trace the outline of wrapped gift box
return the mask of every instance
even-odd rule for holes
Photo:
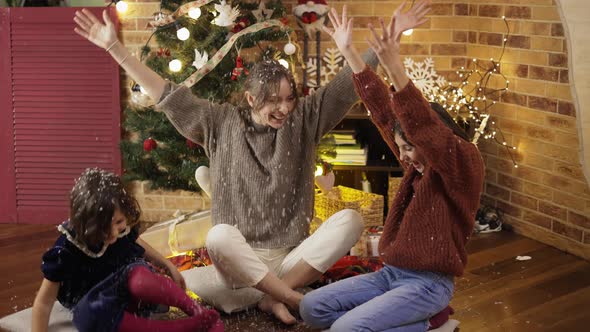
[[[207,234],[212,226],[210,209],[206,211],[198,212],[182,215],[176,218],[156,224],[148,229],[139,237],[146,242],[165,257],[176,256],[187,251],[204,247]]]

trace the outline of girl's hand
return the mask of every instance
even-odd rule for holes
[[[102,12],[103,19],[105,24],[98,20],[98,18],[87,9],[82,9],[82,11],[76,11],[74,19],[77,25],[74,31],[83,37],[87,39],[96,45],[104,49],[105,49],[117,42],[118,39],[115,27],[106,10]]]
[[[405,0],[395,11],[391,18],[389,25],[386,27],[382,19],[379,20],[382,28],[382,36],[379,37],[372,24],[369,24],[369,28],[372,33],[373,39],[367,39],[370,46],[379,57],[385,53],[393,53],[397,55],[399,52],[399,46],[402,33],[408,29],[412,29],[424,23],[428,20],[425,16],[430,10],[429,1],[423,0],[403,14],[402,11],[406,4]]]
[[[170,276],[174,281],[177,284],[183,289],[186,289],[186,283],[183,277],[178,270],[174,265],[170,264],[171,265],[167,265],[167,268]]]
[[[331,23],[333,27],[333,29],[324,26],[323,30],[330,35],[330,36],[335,42],[337,46],[341,52],[345,52],[352,47],[352,34],[353,20],[352,18],[348,19],[347,12],[347,6],[344,4],[342,14],[340,19],[336,9],[332,8],[328,14]]]

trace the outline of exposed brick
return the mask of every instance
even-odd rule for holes
[[[483,194],[482,196],[481,194],[480,203],[481,205],[492,206],[496,206],[496,200],[491,197],[487,195]]]
[[[501,17],[502,15],[503,10],[502,6],[492,5],[479,5],[478,9],[478,15],[484,17]]]
[[[553,194],[551,188],[533,183],[529,182],[525,182],[523,187],[524,191],[524,193],[542,200],[551,200],[553,196]]]
[[[528,107],[548,112],[553,112],[553,113],[557,112],[557,101],[554,99],[545,98],[543,97],[529,96],[529,100]]]
[[[466,53],[466,45],[462,44],[432,44],[431,47],[431,51],[433,55],[465,55]]]
[[[558,113],[564,115],[575,117],[576,115],[575,107],[573,103],[569,102],[562,101],[558,101]]]
[[[523,185],[523,181],[514,177],[502,173],[498,173],[498,184],[505,187],[518,191],[522,191]]]
[[[455,4],[454,9],[454,14],[457,16],[465,16],[469,14],[468,9],[468,5],[466,4]]]
[[[562,83],[569,83],[569,71],[567,70],[560,70],[559,75],[559,82]]]
[[[579,214],[572,211],[568,211],[568,222],[571,222],[570,223],[590,230],[590,217]]]
[[[507,38],[507,47],[516,48],[530,49],[531,45],[530,37],[526,36],[512,35]]]
[[[518,33],[524,35],[544,35],[542,36],[550,35],[551,25],[552,24],[540,22],[523,21],[519,21],[520,23],[520,29]]]
[[[430,54],[428,48],[428,46],[419,44],[401,44],[400,49],[400,54],[405,55],[428,55]]]
[[[567,210],[561,207],[554,204],[543,201],[539,201],[538,204],[538,211],[545,214],[558,219],[562,220],[566,220],[567,216]]]
[[[534,66],[530,66],[529,71],[529,78],[550,81],[554,82],[558,80],[559,70],[551,68],[546,67]]]
[[[468,35],[467,31],[453,31],[453,36],[452,38],[453,42],[463,42],[461,43],[467,42]]]
[[[498,200],[496,204],[496,207],[506,214],[512,216],[516,218],[520,218],[522,216],[523,210],[520,208],[514,205],[505,202],[500,200]]]
[[[486,193],[491,196],[495,198],[500,199],[507,201],[509,201],[510,197],[510,191],[506,189],[497,186],[490,183],[486,183]]]
[[[546,119],[547,119],[547,123],[548,125],[556,128],[560,128],[566,130],[573,131],[577,130],[576,128],[576,124],[575,120],[570,117],[567,118],[565,117],[554,116],[548,115]]]
[[[584,242],[582,243],[586,244],[590,244],[590,232],[584,232]]]
[[[503,63],[498,67],[501,73],[507,76],[515,76],[523,78],[527,78],[528,76],[528,65],[522,64]]]
[[[511,202],[518,205],[529,209],[536,210],[538,205],[538,200],[537,199],[514,192],[512,192],[511,195]]]
[[[575,163],[579,162],[579,157],[577,147],[573,146],[568,147],[550,144],[546,144],[544,147],[543,152],[546,156],[555,158],[556,159],[570,163]]]
[[[568,163],[565,163],[560,161],[556,161],[555,166],[555,170],[558,174],[576,179],[583,178],[584,176],[583,172],[580,166],[578,165],[575,166]]]
[[[531,49],[538,50],[542,50],[554,52],[560,52],[564,51],[562,39],[558,38],[538,36],[532,36],[531,39]]]
[[[508,91],[508,92],[503,93],[501,97],[501,101],[506,103],[515,104],[523,106],[527,106],[527,96],[522,94],[512,92]]]
[[[477,16],[478,14],[478,8],[477,4],[470,4],[469,7],[469,16]]]
[[[559,191],[554,191],[554,196],[552,201],[558,205],[575,210],[583,211],[586,206],[586,201],[582,198]]]
[[[451,68],[456,69],[460,69],[462,66],[464,69],[465,65],[466,67],[467,61],[465,58],[461,57],[453,57],[451,61]]]
[[[541,127],[531,125],[527,127],[527,135],[530,137],[543,140],[549,141],[553,141],[555,137],[555,135],[554,131],[544,127]]]
[[[503,35],[498,33],[494,33],[480,32],[479,35],[479,43],[482,44],[496,46],[501,46],[503,42]]]
[[[527,222],[546,228],[551,229],[551,218],[541,215],[541,214],[529,211],[524,211],[523,217],[522,219]]]
[[[563,25],[560,23],[555,23],[551,24],[551,35],[554,36],[564,36],[564,32]]]
[[[568,58],[566,54],[560,53],[550,53],[548,57],[549,63],[550,66],[567,68],[568,64]]]
[[[531,7],[523,6],[506,6],[505,9],[505,13],[504,15],[508,18],[530,19],[531,17]]]
[[[428,15],[432,15],[443,16],[452,15],[453,13],[453,4],[447,3],[432,3],[430,7],[431,9]]]
[[[529,150],[527,154],[526,155],[526,162],[525,160],[526,165],[538,168],[543,170],[552,171],[554,166],[554,162],[553,159],[548,158],[542,155],[535,153],[534,153]]]
[[[582,230],[580,230],[556,221],[553,221],[552,229],[554,233],[560,234],[573,239],[580,242],[582,241],[582,234],[583,236]]]
[[[477,32],[473,31],[469,31],[468,35],[468,39],[469,43],[473,43],[472,44],[476,43],[477,39]]]

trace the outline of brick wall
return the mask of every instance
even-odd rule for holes
[[[491,111],[493,118],[504,132],[507,143],[518,147],[514,155],[520,167],[514,168],[505,150],[484,140],[479,144],[487,166],[485,192],[482,201],[504,209],[506,221],[518,232],[583,257],[590,258],[590,189],[584,177],[578,151],[581,145],[577,125],[576,111],[570,91],[567,46],[558,10],[553,0],[490,0],[440,1],[434,0],[429,22],[408,37],[403,37],[402,53],[417,60],[433,57],[438,72],[456,80],[455,71],[473,58],[481,60],[497,59],[500,54],[502,35],[505,31],[502,15],[506,16],[512,33],[500,68],[510,81],[510,90]],[[355,17],[354,43],[361,51],[367,48],[364,40],[369,34],[367,22],[376,22],[381,14],[386,20],[401,1],[354,1],[330,0],[329,4],[340,10],[343,4],[348,4],[350,13]],[[136,50],[144,44],[151,32],[144,28],[159,7],[158,1],[131,1],[129,14],[123,18],[122,39],[131,50]],[[322,33],[322,50],[334,46],[326,35]],[[283,0],[289,9],[298,2],[294,0]]]

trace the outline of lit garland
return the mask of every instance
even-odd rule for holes
[[[500,64],[505,51],[507,41],[510,34],[510,29],[505,17],[506,16],[502,16],[507,31],[502,41],[502,50],[497,62],[492,57],[489,64],[484,64],[475,58],[469,63],[470,69],[463,67],[456,72],[461,80],[456,86],[449,82],[449,85],[439,90],[438,94],[430,94],[430,99],[439,103],[451,114],[454,114],[455,121],[462,121],[467,113],[467,118],[474,119],[476,126],[473,142],[476,143],[480,136],[486,139],[491,139],[498,144],[506,148],[515,168],[518,167],[512,152],[516,147],[507,144],[504,134],[494,121],[487,122],[490,116],[489,109],[496,104],[496,101],[489,98],[497,93],[498,99],[504,92],[508,91],[509,81],[500,70]],[[505,83],[503,87],[498,89],[489,89],[488,85],[493,74],[501,76]]]

